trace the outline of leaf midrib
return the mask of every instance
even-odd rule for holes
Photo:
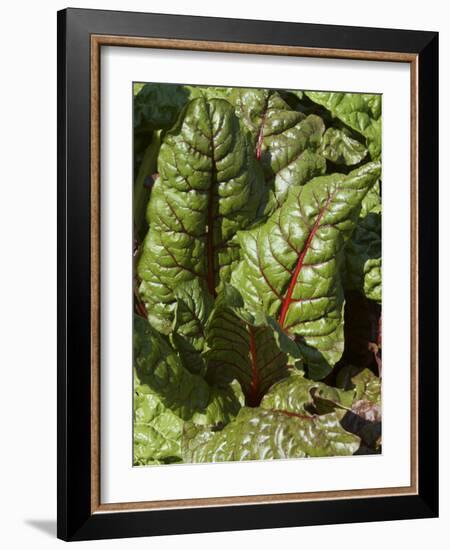
[[[325,204],[318,213],[315,223],[310,232],[303,248],[298,258],[296,267],[291,279],[288,289],[283,300],[279,319],[279,323],[282,329],[284,328],[289,308],[293,301],[292,296],[303,266],[305,257],[311,245],[312,240],[314,239],[320,226],[320,223],[331,202],[338,190],[336,189],[328,198]]]

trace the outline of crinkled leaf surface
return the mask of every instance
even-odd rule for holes
[[[343,418],[342,423],[347,430],[360,436],[367,447],[377,450],[379,448],[381,440],[381,380],[369,369],[359,369],[351,365],[347,365],[339,374],[337,382],[343,387],[352,388],[355,396],[349,413]]]
[[[331,127],[327,129],[323,136],[321,145],[320,152],[326,159],[338,164],[342,164],[350,166],[360,163],[367,156],[367,150],[365,146],[351,137],[345,132],[343,130]]]
[[[206,328],[206,334],[208,350],[204,355],[208,366],[208,380],[216,384],[221,385],[235,379],[239,381],[246,396],[247,403],[253,406],[258,405],[262,396],[273,383],[288,375],[287,355],[279,348],[276,336],[272,328],[266,324],[257,326],[251,317],[241,315],[244,304],[238,292],[228,285],[217,299],[216,304]]]
[[[353,93],[329,92],[304,92],[313,101],[323,106],[331,112],[332,116],[339,119],[351,128],[355,130],[365,137],[367,142],[368,148],[372,159],[378,159],[381,154],[381,95]]]
[[[364,292],[366,296],[370,299],[381,303],[382,293],[382,277],[381,256],[380,258],[368,259],[365,265],[364,270]]]
[[[205,282],[199,279],[195,279],[182,284],[174,290],[176,301],[174,325],[174,330],[171,335],[171,339],[185,367],[192,372],[204,375],[206,367],[202,355],[206,341],[205,327],[213,306],[213,298],[209,293],[207,288]]]
[[[140,283],[139,317],[134,326],[134,464],[139,465],[359,454],[379,452],[381,441],[381,381],[365,365],[375,369],[374,352],[367,342],[377,347],[381,293],[381,211],[379,162],[360,165],[368,155],[377,160],[381,153],[381,97],[374,95],[242,89],[155,84],[134,86],[134,165],[137,175],[134,195],[136,255],[139,260],[136,283]],[[371,334],[363,339],[367,361],[352,361],[351,340],[361,324]],[[340,358],[337,388],[320,381]],[[356,294],[368,304],[368,318],[361,319],[350,300]],[[347,173],[354,164],[360,167],[350,173],[315,177],[334,170]],[[344,287],[346,292],[345,352],[341,359],[344,341]],[[354,362],[359,368],[343,367]],[[150,198],[144,220],[145,203]]]
[[[320,416],[295,415],[290,413],[267,410],[259,408],[242,408],[235,420],[218,432],[198,428],[188,423],[185,428],[182,447],[183,459],[187,462],[216,462],[242,460],[261,460],[326,456],[352,455],[359,449],[360,438],[344,430],[340,424],[339,420],[342,413],[332,413]]]
[[[361,214],[353,234],[346,247],[345,285],[348,290],[357,290],[363,293],[371,300],[381,303],[381,250],[382,246],[381,237],[382,222],[381,217],[381,197],[373,190],[366,197],[362,204]]]
[[[349,175],[337,174],[315,178],[305,185],[292,187],[285,202],[265,223],[251,230],[239,232],[238,237],[242,247],[243,261],[233,273],[232,284],[241,291],[247,306],[251,311],[262,310],[277,319],[282,329],[296,336],[307,362],[316,369],[313,377],[322,378],[340,358],[343,350],[343,331],[342,312],[344,300],[340,269],[343,259],[343,248],[356,224],[362,199],[380,175],[380,164],[374,161],[352,171]]]
[[[169,129],[175,122],[179,114],[182,109],[190,99],[190,91],[185,87],[180,85],[166,84],[159,84],[145,84],[136,95],[134,99],[134,117],[133,124],[136,132],[151,131],[161,129]]]
[[[157,395],[146,391],[146,387],[142,389],[136,381],[134,399],[134,465],[144,465],[156,463],[176,462],[181,460],[181,439],[183,427],[183,420],[170,409],[165,407]]]
[[[236,111],[251,134],[254,144],[256,157],[261,160],[264,170],[265,178],[273,187],[275,203],[279,205],[285,200],[289,187],[293,185],[302,185],[315,176],[325,173],[326,167],[326,162],[324,158],[318,151],[325,128],[322,119],[315,115],[306,116],[302,113],[292,109],[276,91],[260,89],[241,89],[237,92]]]
[[[134,237],[140,242],[145,236],[147,229],[147,221],[145,215],[153,181],[152,176],[156,171],[157,161],[160,145],[160,132],[154,131],[148,145],[144,152],[139,168],[137,177],[134,185],[133,196],[133,221]]]
[[[315,408],[319,405],[323,407],[325,401],[331,405],[331,409],[334,406],[347,408],[350,407],[354,398],[355,392],[351,390],[347,391],[329,386],[321,382],[308,379],[300,374],[293,371],[290,377],[276,383],[264,397],[261,403],[261,408],[276,410],[281,410],[293,413],[306,414]]]
[[[341,388],[348,390],[349,389],[354,389],[355,393],[355,399],[358,400],[363,399],[374,403],[381,404],[381,379],[377,376],[369,369],[363,369],[356,367],[353,365],[346,365],[339,373],[337,379],[337,385]]]
[[[200,376],[190,372],[184,367],[178,354],[171,347],[165,338],[157,333],[145,320],[140,317],[135,316],[134,327],[134,363],[137,376],[140,386],[140,392],[156,395],[164,407],[169,409],[182,420],[189,420],[199,424],[215,425],[225,423],[236,415],[242,404],[242,395],[239,388],[234,384],[219,388],[212,387]]]
[[[158,168],[160,176],[155,184],[148,207],[149,229],[137,271],[142,281],[140,288],[141,296],[147,307],[150,322],[160,331],[167,333],[171,331],[175,304],[174,289],[183,282],[199,279],[205,282],[212,296],[221,282],[229,279],[232,267],[239,260],[239,249],[233,239],[237,231],[253,224],[257,218],[265,198],[265,184],[250,145],[242,132],[237,118],[231,105],[224,100],[199,98],[190,102],[180,117],[176,126],[166,133],[159,155]]]
[[[236,101],[237,93],[236,88],[224,87],[216,87],[210,86],[206,87],[198,86],[185,86],[185,88],[189,90],[191,99],[199,98],[203,98],[207,100],[216,99],[223,99],[234,105]]]
[[[377,404],[381,404],[381,381],[370,369],[364,369],[357,374],[353,375],[351,379],[352,383],[355,387],[355,398],[358,400],[363,400],[370,401]]]

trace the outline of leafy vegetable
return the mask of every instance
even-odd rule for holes
[[[232,281],[235,286],[239,287],[250,310],[262,309],[277,318],[282,329],[302,338],[299,342],[305,358],[314,369],[314,377],[324,377],[340,358],[343,351],[343,322],[342,313],[344,297],[340,274],[340,269],[343,259],[343,247],[355,227],[360,206],[362,200],[379,176],[380,168],[379,163],[369,163],[347,175],[335,174],[314,179],[305,185],[292,188],[285,202],[266,222],[249,231],[238,233],[244,259],[233,274]]]
[[[144,242],[138,272],[142,281],[140,292],[149,312],[149,320],[159,331],[168,333],[172,325],[175,302],[174,290],[182,282],[198,279],[205,281],[210,294],[214,296],[221,281],[228,281],[233,267],[239,259],[239,249],[233,240],[238,230],[250,226],[258,217],[264,197],[264,183],[245,134],[241,132],[238,120],[230,104],[220,99],[213,99],[208,102],[202,97],[191,101],[182,113],[175,127],[166,134],[161,147],[158,162],[159,177],[154,186],[148,210],[149,231]]]
[[[285,199],[290,186],[303,184],[313,177],[325,173],[326,167],[326,162],[324,157],[318,153],[322,135],[325,129],[323,122],[317,115],[306,116],[301,112],[293,110],[281,96],[278,92],[269,90],[243,89],[237,92],[236,111],[251,134],[257,159],[261,161],[266,179],[272,183],[276,204],[280,205]]]
[[[138,380],[135,385],[134,408],[134,459],[136,464],[176,462],[181,460],[181,439],[183,427],[183,420],[173,412],[170,408],[166,408],[156,394],[146,392],[145,388],[141,389]]]
[[[308,97],[313,101],[323,106],[330,111],[333,117],[336,117],[351,128],[364,136],[368,145],[369,151],[373,159],[378,159],[381,154],[381,95],[326,92],[305,92]]]
[[[358,437],[344,430],[340,424],[338,414],[334,413],[321,416],[304,416],[286,413],[282,411],[273,411],[258,409],[242,408],[236,420],[218,432],[210,432],[190,426],[186,428],[183,450],[183,459],[187,462],[216,462],[236,460],[261,460],[285,458],[294,458],[351,455],[359,449],[360,441]]]
[[[363,201],[360,216],[354,232],[346,249],[346,279],[345,284],[346,288],[364,293],[370,299],[381,303],[381,198],[376,191],[371,191]]]
[[[368,369],[359,369],[354,366],[348,365],[340,374],[338,380],[338,384],[343,384],[347,387],[352,387],[354,392],[354,398],[349,412],[343,419],[343,425],[348,431],[359,435],[365,447],[360,450],[366,452],[372,449],[379,452],[381,443],[381,381]]]
[[[343,130],[331,127],[327,129],[323,137],[320,150],[321,154],[327,159],[337,164],[353,165],[357,164],[363,160],[367,153],[367,149],[359,142],[348,135],[348,133]]]
[[[298,373],[294,373],[288,378],[274,385],[264,398],[261,404],[263,408],[269,409],[282,410],[293,413],[301,413],[305,414],[314,407],[324,406],[325,400],[332,409],[337,408],[348,408],[351,404],[355,396],[355,392],[351,390],[347,391],[329,386],[319,381],[314,381],[306,378],[302,375]]]
[[[134,254],[135,258],[134,383],[134,465],[147,465],[348,455],[381,452],[381,99],[379,95],[134,83]]]
[[[136,316],[134,328],[134,360],[136,372],[141,388],[141,393],[148,393],[156,395],[164,406],[171,409],[175,414],[184,420],[191,420],[199,424],[217,424],[228,421],[238,412],[240,405],[240,391],[231,384],[224,388],[219,389],[211,386],[200,376],[189,372],[182,364],[178,355],[172,348],[162,335],[158,334],[144,319]]]
[[[276,336],[272,327],[266,324],[257,325],[256,321],[250,316],[242,316],[241,309],[244,304],[238,292],[233,287],[227,287],[216,301],[216,305],[207,324],[206,329],[208,349],[204,354],[208,364],[208,378],[216,383],[221,384],[237,379],[240,383],[247,397],[248,404],[257,405],[264,394],[274,382],[288,375],[287,363],[288,359],[287,354],[281,349]]]

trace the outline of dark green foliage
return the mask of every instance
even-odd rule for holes
[[[381,452],[381,384],[378,376],[381,363],[381,99],[379,95],[204,87],[157,84],[135,84],[134,115],[134,155],[136,174],[134,190],[135,272],[134,369],[135,373],[134,424],[134,463],[138,465],[345,455]]]

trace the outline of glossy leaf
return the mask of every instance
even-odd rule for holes
[[[220,388],[211,387],[201,376],[191,373],[183,366],[178,353],[176,353],[163,336],[159,335],[144,319],[136,316],[134,323],[134,363],[141,393],[156,395],[164,407],[169,409],[177,416],[183,420],[190,420],[198,424],[215,425],[225,423],[236,415],[242,404],[242,395],[238,385],[233,384]]]
[[[176,300],[173,331],[170,337],[175,348],[179,354],[184,366],[192,372],[204,375],[206,368],[204,360],[201,354],[204,350],[206,342],[206,338],[205,327],[213,306],[213,299],[205,285],[204,281],[195,278],[194,280],[184,283],[175,289],[174,293]]]
[[[313,101],[323,106],[331,112],[332,116],[337,118],[366,138],[367,145],[372,159],[378,159],[381,154],[381,95],[353,93],[331,92],[304,92]]]
[[[314,457],[376,453],[381,452],[381,379],[372,374],[381,370],[381,162],[381,95],[135,83],[133,87],[133,162],[136,175],[133,200],[135,270],[133,280],[136,317],[134,323],[134,465]]]
[[[365,146],[359,142],[353,139],[345,132],[343,130],[331,127],[327,129],[323,136],[320,149],[320,153],[328,160],[334,163],[350,166],[360,163],[367,156],[367,150]]]
[[[314,409],[317,413],[317,405],[323,407],[327,401],[333,407],[350,408],[354,398],[355,392],[351,390],[347,391],[329,386],[321,382],[308,379],[302,375],[294,371],[290,377],[275,384],[264,397],[261,403],[261,408],[276,410],[282,410],[293,413],[306,414]]]
[[[353,375],[351,379],[352,383],[355,387],[355,400],[363,400],[370,401],[377,404],[381,404],[381,380],[368,369],[363,369],[360,373]]]
[[[181,439],[183,428],[183,420],[170,409],[165,407],[157,395],[145,391],[136,382],[134,400],[134,430],[133,434],[134,444],[134,465],[145,465],[164,462],[174,462],[181,461]]]
[[[368,369],[359,369],[353,366],[346,366],[339,374],[337,381],[339,385],[353,390],[355,396],[349,413],[343,418],[342,422],[345,429],[360,436],[366,446],[376,450],[380,447],[381,441],[381,380],[373,372]]]
[[[175,123],[179,114],[182,109],[190,99],[190,91],[183,86],[170,84],[145,84],[136,95],[134,99],[134,116],[133,123],[135,130],[140,132],[157,130],[162,129],[167,130]]]
[[[269,460],[274,459],[352,455],[359,449],[360,438],[344,430],[339,421],[342,414],[336,412],[320,416],[297,415],[280,411],[274,411],[257,408],[243,408],[234,421],[229,424],[221,431],[214,431],[198,428],[188,423],[185,428],[182,447],[183,459],[187,462],[217,462],[243,460]]]
[[[315,176],[325,173],[326,167],[325,159],[318,151],[325,127],[321,118],[315,115],[306,116],[301,112],[293,110],[277,91],[258,89],[239,89],[236,104],[236,111],[251,134],[254,144],[256,157],[261,160],[264,170],[265,178],[273,188],[275,204],[280,205],[285,199],[289,188],[293,185],[302,185]]]
[[[258,405],[262,396],[273,383],[288,375],[288,357],[279,347],[276,337],[272,328],[266,324],[257,325],[255,321],[251,316],[243,315],[241,309],[244,305],[242,299],[237,291],[228,285],[217,299],[216,304],[206,327],[206,334],[208,349],[204,356],[208,366],[208,379],[215,384],[221,385],[235,379],[239,381],[247,398],[247,403],[253,406]]]
[[[277,319],[282,329],[295,336],[314,377],[323,377],[340,358],[343,350],[343,333],[342,312],[344,300],[340,269],[343,259],[343,246],[351,235],[357,220],[362,199],[379,176],[380,163],[370,163],[355,170],[348,175],[338,174],[316,178],[304,186],[292,187],[285,203],[263,224],[251,230],[239,232],[238,236],[244,259],[232,275],[232,284],[241,291],[247,306],[252,312],[260,310]]]
[[[205,100],[201,97],[190,102],[181,116],[177,125],[166,134],[161,147],[158,163],[159,178],[155,184],[148,207],[149,230],[143,246],[138,272],[142,282],[140,288],[141,296],[147,307],[150,322],[160,331],[167,333],[171,332],[175,303],[174,290],[180,283],[197,279],[204,281],[210,294],[214,296],[221,282],[229,280],[232,267],[239,260],[239,249],[233,239],[237,231],[251,225],[257,220],[265,199],[265,185],[249,144],[240,129],[239,123],[230,104],[220,99]]]
[[[203,98],[206,100],[217,99],[223,99],[234,105],[236,101],[237,96],[237,92],[235,88],[228,87],[198,86],[185,86],[186,89],[190,91],[190,99]]]
[[[156,171],[157,161],[160,145],[160,132],[156,131],[152,135],[151,141],[143,154],[133,191],[133,211],[134,233],[135,238],[140,242],[145,236],[147,229],[147,222],[145,216],[147,204],[150,196],[151,188],[153,185],[153,176]]]
[[[363,203],[360,216],[354,232],[346,247],[346,267],[345,285],[347,289],[362,292],[371,300],[381,302],[381,197],[375,192],[371,192]]]

